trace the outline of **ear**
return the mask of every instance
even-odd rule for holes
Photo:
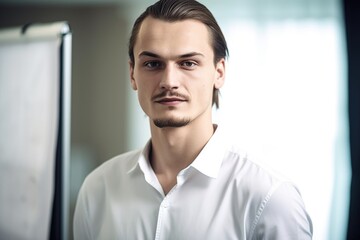
[[[134,64],[130,59],[129,62],[129,68],[130,76],[131,86],[133,90],[137,90],[137,87],[136,82],[134,76]]]
[[[216,89],[220,89],[223,85],[225,80],[225,59],[223,58],[217,62],[215,67],[216,67],[215,79],[214,86]]]

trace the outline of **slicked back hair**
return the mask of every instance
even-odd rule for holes
[[[136,20],[133,26],[129,42],[128,52],[131,64],[135,66],[134,51],[134,47],[137,39],[138,33],[142,23],[146,17],[150,16],[156,19],[172,22],[190,19],[199,21],[206,25],[210,33],[210,42],[214,52],[214,64],[216,65],[222,58],[226,59],[228,55],[228,50],[225,38],[216,20],[210,11],[202,4],[194,0],[160,0],[146,9]],[[219,105],[219,90],[214,87],[213,94],[213,103],[218,109]]]

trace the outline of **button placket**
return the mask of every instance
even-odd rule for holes
[[[157,240],[161,239],[161,233],[163,229],[163,225],[166,220],[168,212],[170,209],[170,199],[169,199],[176,188],[176,185],[164,198],[160,205],[159,210],[158,218],[157,223],[155,238],[155,240]]]

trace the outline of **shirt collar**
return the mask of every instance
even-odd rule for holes
[[[149,160],[149,155],[151,144],[151,139],[150,139],[142,150],[136,159],[133,159],[136,161],[132,161],[129,165],[127,173],[130,173],[134,171],[138,166],[144,171],[144,168],[147,168],[149,171],[151,167]]]
[[[182,171],[183,172],[191,167],[196,169],[203,174],[209,177],[213,178],[217,178],[223,159],[225,155],[226,147],[226,142],[223,136],[222,129],[218,125],[214,125],[215,130],[213,135],[210,139],[190,166]],[[131,163],[128,173],[129,173],[135,170],[138,165],[144,173],[153,172],[148,158],[151,145],[151,138],[145,146],[141,152],[137,160]]]
[[[222,129],[218,126],[214,124],[215,131],[213,135],[197,157],[190,166],[196,169],[200,172],[209,177],[213,178],[217,178],[223,159],[225,155],[226,147],[226,142],[223,136]]]

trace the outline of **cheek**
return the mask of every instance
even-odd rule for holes
[[[149,93],[148,93],[149,89],[145,87],[147,86],[140,86],[142,85],[138,86],[138,90],[137,91],[139,100],[143,100],[147,98],[148,98]],[[148,91],[146,91],[147,89],[148,89]]]
[[[142,107],[145,107],[151,103],[151,98],[153,97],[154,93],[154,86],[152,86],[149,82],[145,84],[144,82],[137,82],[138,91],[137,89],[138,99]]]
[[[207,78],[206,80],[202,80],[201,85],[200,83],[197,87],[196,93],[196,97],[200,103],[207,105],[210,102],[212,102],[212,97],[214,85],[211,76],[207,76]]]
[[[137,90],[137,94],[138,102],[142,110],[147,114],[148,114],[148,111],[151,100],[150,99],[146,92],[143,92],[141,87]]]

